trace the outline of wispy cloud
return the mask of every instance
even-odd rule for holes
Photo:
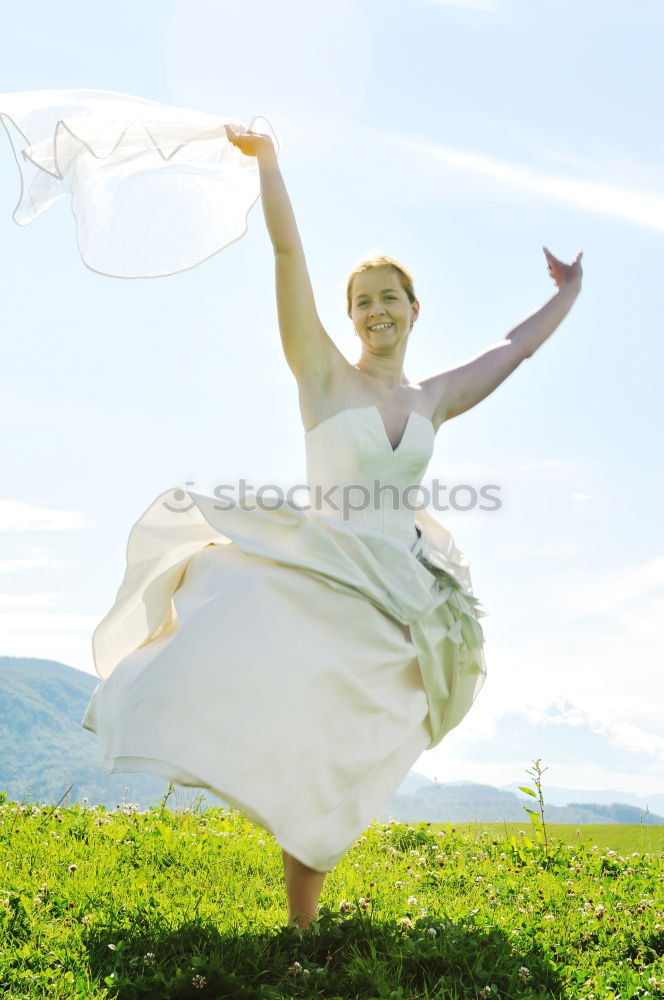
[[[546,546],[525,545],[521,546],[514,545],[503,548],[493,546],[487,554],[494,560],[500,559],[505,561],[516,560],[537,560],[541,559],[554,560],[561,560],[573,558],[586,554],[590,551],[588,546],[575,540],[565,541],[561,540],[554,545]]]
[[[498,4],[497,0],[427,0],[428,3],[438,6],[446,6],[463,9],[474,10],[485,12],[492,12],[498,9]]]
[[[0,609],[5,608],[40,608],[52,605],[57,600],[59,595],[56,593],[37,593],[35,594],[0,594]]]
[[[3,499],[0,503],[0,531],[10,532],[79,530],[93,526],[90,522],[85,521],[83,511],[68,511],[55,508],[32,506],[15,500]]]
[[[402,137],[397,141],[401,147],[434,160],[447,167],[491,178],[497,183],[573,205],[583,210],[623,219],[647,228],[664,231],[664,197],[660,193],[611,185],[598,180],[590,180],[553,174],[537,167],[531,167],[468,150],[409,140]]]
[[[561,601],[568,619],[585,618],[589,615],[605,615],[614,619],[623,612],[628,613],[630,604],[636,602],[643,609],[645,601],[664,602],[664,556],[657,555],[639,563],[616,566],[588,576],[582,585],[571,583]],[[653,621],[662,620],[657,615]]]
[[[32,548],[31,555],[24,557],[11,558],[0,560],[0,573],[13,573],[17,571],[56,565],[53,554],[48,550]]]
[[[99,616],[68,613],[31,612],[0,613],[0,633],[29,633],[31,638],[46,632],[54,633],[69,632],[83,633],[90,636],[99,621]]]

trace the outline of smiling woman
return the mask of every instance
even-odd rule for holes
[[[0,97],[0,112],[12,108],[30,148],[23,151],[41,172],[21,203],[18,222],[27,223],[61,195],[67,177],[75,202],[98,194],[81,249],[92,260],[104,260],[105,273],[137,273],[142,254],[149,249],[152,274],[166,273],[178,240],[184,238],[189,266],[202,234],[211,239],[222,223],[227,234],[242,232],[258,168],[261,202],[275,261],[277,315],[285,362],[298,382],[310,502],[305,508],[283,499],[265,504],[260,489],[236,502],[175,488],[160,493],[129,530],[125,573],[114,603],[92,634],[93,655],[99,680],[81,723],[98,737],[100,763],[107,771],[149,771],[181,784],[210,789],[272,833],[282,852],[290,922],[307,927],[315,918],[323,880],[396,790],[424,750],[435,746],[467,716],[486,679],[482,614],[472,590],[468,561],[447,530],[417,502],[440,423],[487,396],[563,319],[580,287],[580,259],[568,266],[547,254],[558,295],[494,346],[462,367],[412,383],[402,370],[411,329],[421,313],[411,275],[394,258],[381,255],[356,265],[348,280],[347,307],[361,342],[361,355],[356,365],[343,357],[320,320],[296,220],[278,163],[276,142],[271,134],[125,96],[122,106],[101,97],[95,112],[86,104],[90,92],[61,92]],[[165,241],[163,250],[150,242],[155,234],[136,233],[139,249],[119,238],[127,206],[114,187],[116,165],[124,192],[131,196],[134,180],[166,219],[156,234]],[[257,407],[251,357],[244,368],[248,406]],[[174,218],[194,230],[169,244],[166,231]]]
[[[376,268],[385,268],[395,271],[398,276],[400,285],[411,303],[417,301],[412,277],[405,267],[394,258],[385,254],[374,254],[363,259],[355,265],[348,278],[346,291],[347,299],[347,313],[351,317],[353,297],[353,284],[356,277]],[[358,306],[364,305],[363,296],[356,294],[355,301]],[[395,294],[395,289],[388,287],[381,290],[387,295]]]

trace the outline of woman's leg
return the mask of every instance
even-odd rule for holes
[[[316,919],[318,904],[326,872],[321,872],[310,868],[289,854],[282,847],[282,854],[287,895],[288,899],[288,924],[294,923],[302,929],[306,928]]]

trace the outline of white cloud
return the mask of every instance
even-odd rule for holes
[[[30,550],[33,554],[24,558],[13,558],[0,560],[0,573],[16,572],[16,571],[56,565],[54,559],[53,554],[48,550],[34,548]]]
[[[491,178],[497,183],[573,205],[582,210],[620,218],[644,227],[664,232],[664,196],[656,192],[613,186],[600,180],[589,180],[552,174],[538,168],[523,165],[472,151],[422,142],[417,142],[401,137],[394,141],[403,148],[437,161],[447,167]]]
[[[555,545],[547,546],[526,545],[522,546],[514,545],[504,548],[490,546],[486,550],[486,556],[494,560],[498,559],[505,560],[518,560],[522,559],[531,560],[539,559],[556,560],[572,558],[591,552],[589,547],[574,540],[566,541],[559,541]]]
[[[68,511],[54,508],[34,506],[18,501],[7,499],[0,499],[0,531],[14,531],[18,532],[37,531],[58,531],[75,530],[92,527],[92,523],[84,520],[85,514],[80,511]]]
[[[664,604],[664,555],[657,555],[639,563],[627,564],[587,574],[582,584],[571,584],[559,601],[559,609],[568,621],[587,617],[591,615],[605,615],[615,621],[615,616],[630,615],[634,624],[639,618],[628,606],[635,601],[639,603],[638,611],[643,615],[649,608],[654,623],[662,620],[660,605]]]
[[[3,635],[3,644],[7,635],[29,633],[31,639],[41,637],[43,633],[82,632],[91,635],[99,621],[99,616],[68,613],[52,613],[46,612],[24,613],[0,613],[0,631]]]
[[[91,638],[91,630],[86,630],[86,634],[79,634],[60,631],[33,633],[26,631],[2,633],[2,655],[33,658],[42,658],[56,661],[89,674],[96,676],[92,657]]]
[[[35,594],[0,594],[0,608],[37,608],[52,605],[57,600],[59,595],[55,593]]]
[[[497,0],[428,0],[429,4],[434,4],[438,6],[446,6],[463,9],[474,10],[485,12],[495,12],[498,8]]]

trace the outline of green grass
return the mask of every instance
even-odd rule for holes
[[[319,919],[305,932],[287,924],[280,848],[272,837],[231,809],[169,811],[164,806],[141,812],[129,803],[112,810],[9,803],[0,792],[0,994],[10,998],[248,998],[446,998],[568,998],[592,1000],[664,997],[664,829],[654,827],[546,827],[546,846],[526,824],[405,824],[373,822],[324,882]]]

